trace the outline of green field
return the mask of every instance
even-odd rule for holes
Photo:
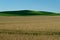
[[[0,16],[55,16],[60,15],[59,13],[50,12],[44,11],[39,11],[27,10],[21,10],[19,11],[6,11],[0,12]]]

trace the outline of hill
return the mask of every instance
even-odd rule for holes
[[[56,14],[56,13],[43,11],[39,11],[27,10],[21,10],[17,11],[6,11],[0,12],[0,16],[27,16],[38,15],[52,15],[50,16],[55,15],[60,15],[60,14]]]

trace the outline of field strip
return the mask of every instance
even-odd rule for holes
[[[53,32],[49,31],[51,32],[47,31],[27,31],[15,30],[0,30],[0,35],[1,33],[4,34],[21,34],[32,35],[60,35],[60,32]]]

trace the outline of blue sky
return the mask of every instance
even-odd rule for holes
[[[0,0],[0,11],[4,11],[15,10],[36,10],[47,11],[56,12],[60,12],[60,0]]]

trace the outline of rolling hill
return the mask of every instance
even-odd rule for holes
[[[60,14],[55,13],[51,12],[42,11],[38,11],[28,10],[21,10],[17,11],[6,11],[0,12],[0,16],[28,16],[39,15],[47,15],[45,16],[50,15],[51,16],[56,15],[60,15]]]

